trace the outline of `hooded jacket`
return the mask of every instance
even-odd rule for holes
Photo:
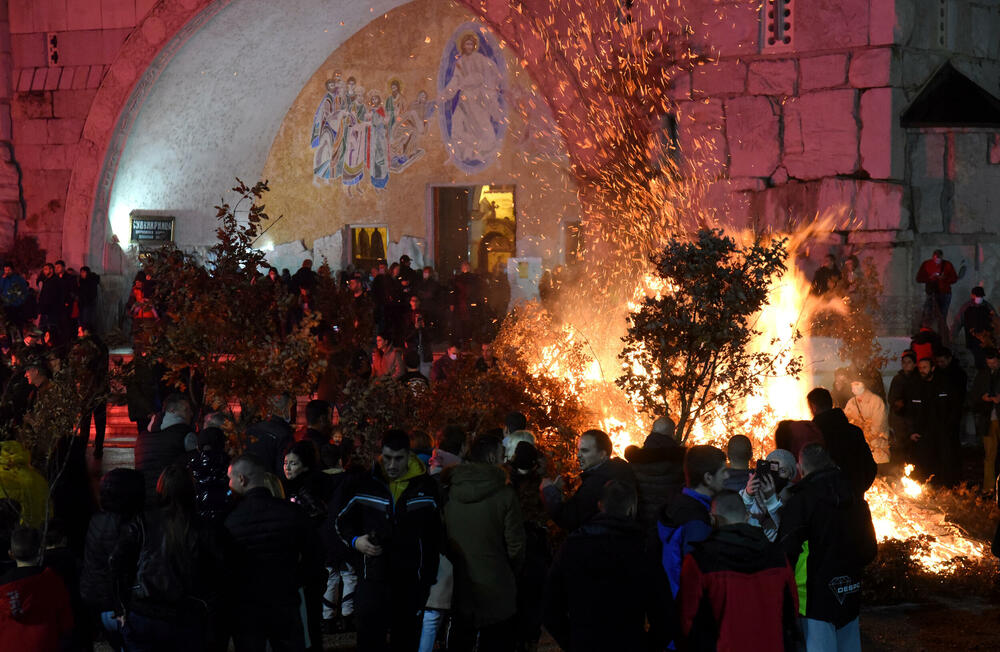
[[[525,533],[522,515],[514,489],[507,484],[506,473],[497,466],[480,463],[466,463],[452,469],[449,499],[444,511],[449,551],[455,574],[454,604],[456,609],[479,627],[500,623],[516,613],[516,574],[525,558]]]
[[[18,501],[22,511],[21,517],[24,523],[31,527],[41,527],[45,520],[46,509],[49,487],[45,478],[31,466],[29,453],[18,441],[10,440],[0,443],[0,496]]]
[[[391,482],[385,475],[380,463],[376,462],[370,474],[360,478],[336,518],[335,529],[342,542],[353,551],[352,564],[358,571],[359,581],[414,583],[426,589],[432,585],[436,578],[441,539],[438,485],[426,472],[422,463],[411,453],[408,469],[401,478]],[[367,557],[358,552],[354,546],[355,540],[365,534],[372,535],[383,549],[383,553],[376,557]]]
[[[676,613],[667,579],[655,559],[645,552],[645,533],[638,523],[601,514],[569,536],[552,566],[545,591],[544,622],[547,629],[562,649],[574,652],[590,652],[662,650],[676,635]]]
[[[13,569],[0,578],[0,650],[29,650],[33,652],[56,652],[61,649],[60,641],[68,637],[73,627],[73,615],[68,592],[63,582],[53,569],[36,567],[23,567]]]
[[[808,618],[829,622],[840,628],[856,618],[860,611],[861,575],[865,566],[873,560],[877,552],[877,542],[868,505],[852,488],[847,476],[838,468],[829,468],[812,472],[790,489],[791,496],[786,504],[779,527],[778,542],[794,566],[799,600],[799,613]]]
[[[747,633],[753,631],[753,645],[756,649],[795,651],[797,625],[797,593],[793,572],[781,548],[769,542],[759,527],[742,523],[720,527],[684,558],[680,594],[681,628],[690,650],[747,650]]]

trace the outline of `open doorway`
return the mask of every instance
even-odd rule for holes
[[[433,198],[435,251],[436,265],[441,276],[446,277],[454,273],[463,261],[468,261],[474,271],[484,274],[493,272],[498,265],[505,266],[508,258],[515,256],[516,250],[515,185],[474,185],[470,186],[432,186]]]

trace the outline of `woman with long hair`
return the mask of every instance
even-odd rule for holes
[[[284,457],[282,483],[288,500],[301,506],[319,532],[326,519],[330,500],[331,477],[323,473],[320,467],[318,451],[313,441],[306,439],[289,444]],[[305,611],[304,629],[308,634],[310,644],[308,649],[322,651],[322,599],[327,583],[327,577],[302,577],[300,581],[304,597]]]
[[[111,565],[125,613],[124,636],[127,650],[141,652],[146,650],[192,652],[224,649],[225,643],[217,634],[219,595],[222,584],[223,559],[217,538],[212,531],[200,525],[196,515],[194,481],[184,465],[174,464],[164,470],[157,483],[158,509],[148,512],[125,529],[111,559]]]

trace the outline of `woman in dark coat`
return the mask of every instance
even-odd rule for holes
[[[91,518],[86,536],[83,566],[80,579],[80,592],[85,604],[98,614],[112,647],[120,650],[123,645],[120,622],[115,617],[122,615],[120,606],[115,599],[114,583],[110,570],[110,557],[118,542],[122,528],[129,524],[142,510],[145,500],[145,487],[142,473],[133,469],[117,468],[105,474],[100,487],[100,511]]]
[[[310,440],[302,440],[291,444],[285,451],[282,482],[287,499],[301,506],[319,532],[325,521],[330,500],[332,483],[329,476],[321,472],[316,445]],[[306,577],[300,579],[305,593],[307,629],[311,645],[309,649],[322,651],[322,597],[326,587],[326,577]]]

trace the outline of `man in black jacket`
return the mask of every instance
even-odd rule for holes
[[[792,487],[790,497],[784,508],[779,528],[778,541],[796,572],[799,595],[806,598],[799,603],[800,625],[808,650],[860,650],[859,616],[861,589],[861,577],[864,567],[876,557],[877,543],[869,509],[862,496],[854,491],[846,474],[836,467],[827,451],[818,444],[810,444],[801,451],[798,465],[804,478]]]
[[[1000,435],[1000,384],[1000,355],[994,347],[984,349],[985,368],[978,372],[973,382],[970,399],[973,407],[977,434],[982,438],[984,449],[984,480],[980,491],[987,493],[994,490],[997,476],[996,467],[998,435]]]
[[[949,485],[957,483],[960,475],[961,437],[963,413],[968,387],[968,376],[954,357],[951,349],[942,346],[934,349],[934,359],[935,375],[939,376],[946,387],[952,404],[949,410],[949,419],[941,446],[941,460],[939,474],[939,480]]]
[[[352,564],[358,571],[358,581],[354,598],[358,635],[358,651],[384,651],[387,631],[391,636],[390,651],[411,652],[418,646],[420,621],[417,614],[425,606],[431,585],[436,581],[442,531],[437,483],[428,475],[424,466],[411,452],[407,432],[389,429],[383,437],[381,455],[370,474],[358,480],[336,519],[336,531],[345,545],[355,552]]]
[[[290,420],[292,397],[286,394],[275,395],[271,400],[271,413],[268,419],[251,425],[246,432],[250,441],[246,451],[252,453],[262,459],[267,466],[267,471],[281,477],[283,472],[284,453],[287,447],[294,439],[294,435]]]
[[[564,530],[570,532],[585,524],[598,513],[598,502],[605,484],[611,480],[617,480],[635,486],[636,482],[634,472],[627,462],[618,458],[612,458],[613,448],[612,443],[608,435],[602,431],[594,429],[586,431],[580,436],[578,443],[578,458],[582,472],[580,485],[575,494],[567,500],[563,499],[561,477],[543,479],[541,483],[542,497],[545,508],[551,519]]]
[[[823,388],[816,388],[807,394],[807,402],[815,424],[823,434],[825,447],[833,461],[843,472],[855,493],[862,496],[871,487],[877,472],[877,466],[869,446],[861,429],[851,424],[841,409],[833,407],[833,400],[829,391]]]
[[[634,487],[631,483],[612,480],[602,487],[599,496],[599,513],[569,536],[550,570],[545,593],[544,623],[547,629],[562,649],[577,652],[605,652],[609,650],[663,650],[677,632],[676,613],[666,575],[657,560],[646,553],[644,530],[635,520],[637,499]],[[648,633],[645,627],[648,618]]]
[[[672,498],[682,492],[685,482],[683,465],[686,448],[678,443],[675,438],[675,425],[669,417],[660,417],[653,424],[652,431],[646,438],[642,447],[630,446],[625,451],[625,457],[635,474],[638,493],[638,506],[637,517],[639,521],[648,532],[655,534],[657,522],[661,508]]]
[[[911,443],[910,460],[917,468],[917,477],[924,479],[934,475],[935,480],[946,480],[951,471],[948,465],[951,458],[949,451],[952,445],[950,435],[956,421],[955,413],[960,409],[954,389],[935,368],[933,362],[929,357],[918,361],[919,380],[917,386],[917,396],[914,400],[915,406],[915,427],[910,436]]]
[[[134,452],[135,458],[135,468],[144,474],[147,506],[154,506],[156,501],[156,489],[158,480],[163,470],[172,463],[183,462],[186,452],[197,448],[197,439],[190,424],[193,418],[193,411],[189,401],[181,394],[172,394],[165,399],[163,420],[158,430],[140,433],[137,439]]]
[[[229,558],[231,566],[234,645],[237,652],[264,650],[268,642],[275,652],[298,651],[304,649],[300,610],[299,587],[311,578],[321,577],[323,573],[321,548],[317,533],[304,511],[297,505],[273,496],[266,486],[267,463],[251,454],[246,454],[233,461],[229,469],[230,487],[241,500],[225,520],[225,526],[233,542],[233,550]]]
[[[329,445],[332,432],[331,406],[329,402],[321,399],[313,399],[306,406],[305,413],[307,425],[304,438],[315,443],[318,451],[322,451],[324,446]]]
[[[891,448],[891,459],[894,463],[903,458],[909,446],[909,436],[914,430],[914,414],[915,406],[913,402],[917,392],[918,375],[916,371],[916,357],[913,351],[907,350],[901,355],[901,369],[893,378],[890,384],[887,401],[889,410],[889,421],[891,432],[890,444]]]

